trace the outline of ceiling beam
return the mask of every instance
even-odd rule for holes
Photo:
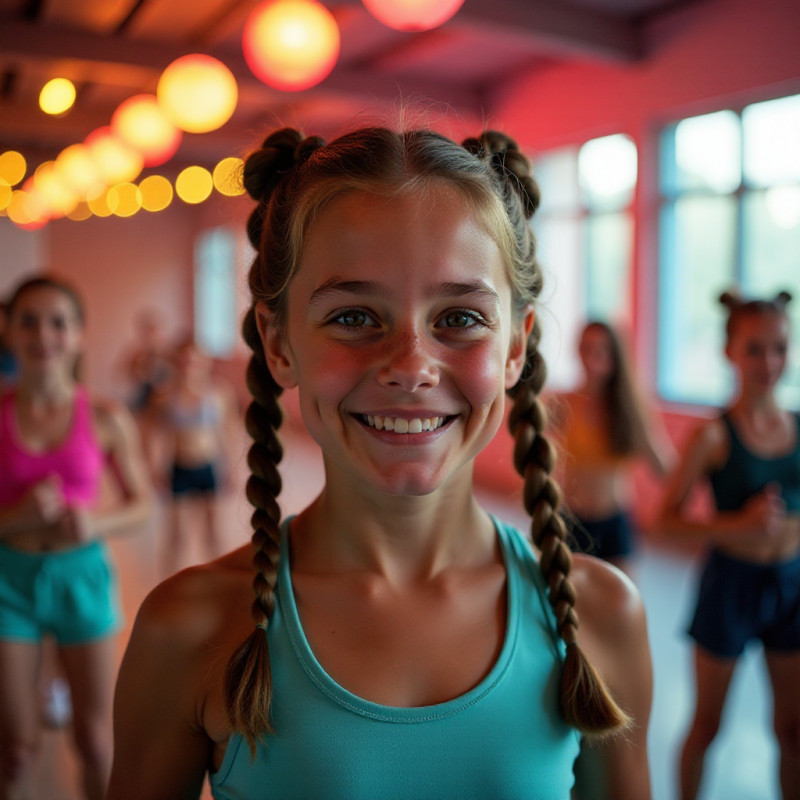
[[[6,60],[15,58],[45,60],[67,59],[92,64],[97,68],[114,64],[130,65],[151,70],[156,78],[172,61],[189,52],[186,47],[128,38],[121,35],[102,35],[60,26],[35,24],[0,17],[0,52]],[[340,63],[315,91],[345,92],[378,100],[395,101],[399,95],[434,99],[444,96],[452,106],[466,112],[480,113],[480,101],[476,91],[430,80],[389,80],[364,69],[354,69]],[[243,91],[256,89],[283,102],[306,93],[277,92],[258,81],[249,69],[240,50],[212,48],[207,53],[220,59],[232,72]]]

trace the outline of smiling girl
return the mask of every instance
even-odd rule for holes
[[[111,798],[195,798],[208,771],[215,798],[569,798],[581,731],[598,738],[624,729],[626,735],[597,744],[606,772],[593,797],[648,798],[646,741],[651,682],[644,614],[635,588],[619,572],[591,558],[570,556],[558,510],[559,492],[549,475],[553,459],[538,394],[544,380],[533,303],[542,286],[528,221],[540,199],[526,159],[506,135],[489,132],[460,146],[432,132],[366,128],[326,144],[290,129],[275,131],[245,163],[244,184],[258,203],[247,229],[257,253],[249,278],[253,302],[243,329],[253,353],[247,377],[253,397],[246,423],[253,440],[247,496],[254,506],[252,546],[175,576],[151,593],[140,612],[118,684]],[[516,439],[515,463],[524,476],[532,540],[480,509],[473,491],[473,462],[504,422],[506,395],[513,397],[510,424]],[[303,421],[323,452],[326,481],[321,494],[298,517],[283,519],[276,499],[280,491],[279,394],[297,387]]]
[[[8,304],[8,340],[20,370],[16,388],[0,399],[0,798],[36,798],[34,785],[40,723],[37,684],[44,636],[53,636],[73,700],[73,730],[79,755],[85,796],[91,800],[104,798],[111,765],[111,710],[116,667],[115,633],[120,623],[119,601],[114,571],[103,539],[136,528],[146,520],[150,507],[149,484],[134,422],[125,409],[91,397],[75,377],[76,365],[84,346],[84,314],[79,295],[66,283],[52,277],[38,277],[21,284]],[[100,504],[100,485],[105,472],[116,482],[120,500]]]

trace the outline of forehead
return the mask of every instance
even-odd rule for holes
[[[308,231],[296,278],[303,281],[343,274],[359,273],[359,277],[412,280],[447,278],[448,273],[462,277],[470,273],[474,279],[490,275],[499,282],[506,278],[506,271],[499,247],[488,229],[487,221],[455,188],[444,185],[428,185],[423,189],[411,190],[390,196],[364,191],[355,191],[335,198],[320,212]]]
[[[787,314],[777,311],[767,311],[765,312],[751,312],[742,314],[734,323],[732,327],[732,340],[741,339],[771,338],[776,337],[784,338],[788,337],[789,327],[789,320]]]
[[[66,315],[77,318],[79,314],[74,301],[69,294],[55,287],[43,286],[34,287],[24,291],[16,300],[13,311],[14,316],[22,311],[29,313],[54,313]]]

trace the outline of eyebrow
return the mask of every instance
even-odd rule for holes
[[[313,292],[309,300],[309,305],[313,305],[332,295],[341,294],[357,294],[371,297],[383,295],[385,291],[380,283],[370,281],[350,280],[343,280],[333,277],[325,282]],[[438,297],[458,297],[472,295],[484,296],[495,302],[499,302],[499,294],[488,284],[482,280],[476,280],[467,282],[446,282],[431,288],[431,295]]]

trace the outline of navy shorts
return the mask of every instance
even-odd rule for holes
[[[217,491],[217,482],[214,468],[212,464],[207,464],[194,468],[186,468],[176,464],[172,468],[171,485],[172,496],[181,496],[189,494],[211,494]]]
[[[800,651],[800,554],[789,561],[764,564],[741,560],[713,549],[707,561],[701,578],[696,609],[689,633],[699,646],[720,658],[734,658],[740,656],[749,640],[760,639],[767,650],[789,652]]]
[[[633,550],[634,537],[633,530],[629,517],[625,513],[620,512],[610,517],[601,519],[591,520],[575,517],[572,523],[570,549],[574,552],[581,552],[603,559],[609,559],[629,556]]]

